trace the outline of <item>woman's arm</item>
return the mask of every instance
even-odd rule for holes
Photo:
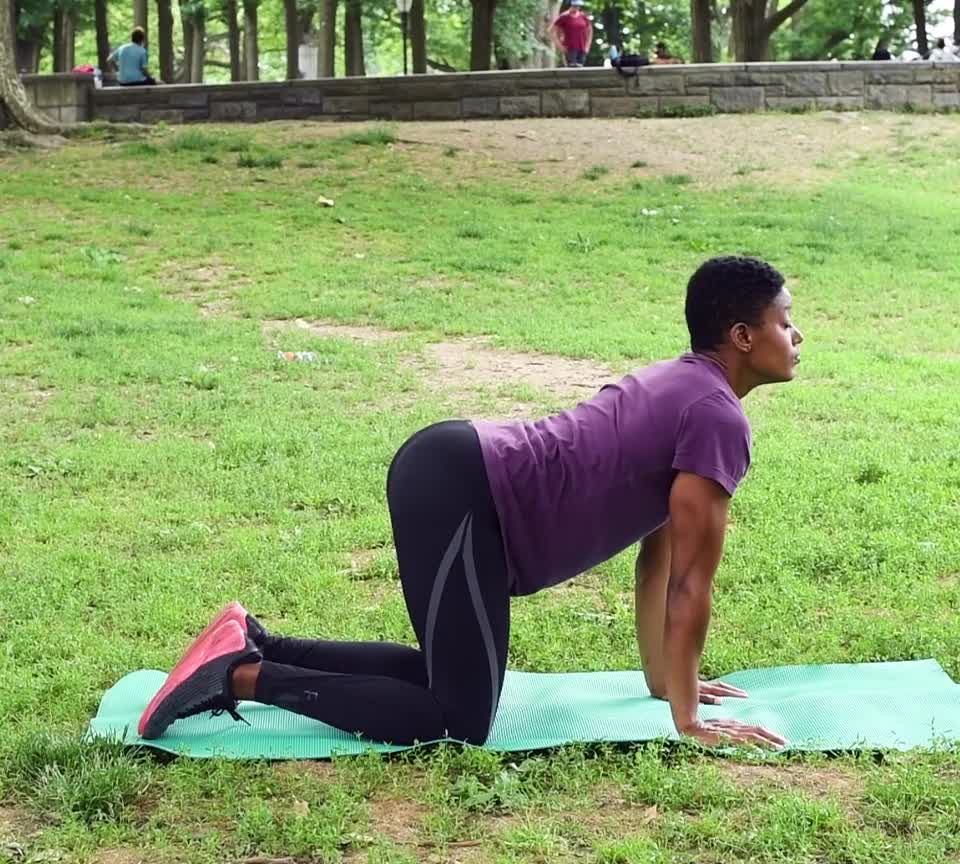
[[[635,613],[636,635],[645,680],[652,695],[660,699],[667,699],[666,676],[663,649],[663,643],[667,590],[670,572],[670,526],[669,521],[642,540],[635,568]]]
[[[716,482],[694,474],[681,472],[674,480],[670,496],[671,548],[664,631],[665,678],[674,724],[679,732],[711,745],[727,741],[767,745],[784,745],[784,738],[762,728],[730,720],[701,721],[698,716],[699,689],[698,668],[710,620],[713,579],[722,555],[730,499],[726,491]]]

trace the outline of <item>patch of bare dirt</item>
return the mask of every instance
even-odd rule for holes
[[[402,846],[418,846],[420,828],[429,811],[428,807],[419,803],[398,798],[374,796],[369,803],[370,830]]]
[[[278,333],[297,332],[324,337],[347,339],[365,344],[369,344],[394,339],[406,335],[402,332],[366,325],[352,325],[321,321],[313,321],[298,318],[294,319],[274,319],[262,321],[262,331],[266,336],[271,337]]]
[[[862,797],[864,786],[863,776],[837,768],[796,765],[755,765],[732,762],[724,762],[718,766],[740,789],[758,785],[785,791],[798,791],[817,799],[831,798],[850,808]]]
[[[515,120],[404,123],[396,127],[399,141],[392,146],[440,177],[450,177],[451,158],[443,155],[451,147],[456,149],[457,181],[470,174],[501,173],[511,162],[534,176],[572,176],[595,164],[609,167],[612,177],[625,172],[637,178],[682,174],[720,186],[742,183],[788,186],[824,183],[857,158],[894,147],[903,134],[902,114],[878,112],[816,112],[802,115],[770,114],[722,115],[694,118],[551,118]],[[290,124],[273,124],[269,134],[280,140],[337,137],[375,124]],[[911,115],[910,134],[923,141],[935,133],[945,147],[960,143],[960,123],[940,115]]]
[[[447,392],[455,403],[468,407],[476,401],[478,391],[494,388],[525,386],[561,399],[575,400],[591,397],[603,384],[616,377],[610,368],[590,361],[556,356],[496,349],[483,338],[467,338],[428,345],[423,356],[411,360],[411,364],[417,369],[424,384],[434,392]],[[508,406],[508,416],[523,416],[528,414],[531,403],[523,399]]]

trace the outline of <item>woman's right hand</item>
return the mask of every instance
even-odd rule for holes
[[[693,738],[707,746],[745,744],[770,749],[779,749],[788,743],[785,738],[760,726],[754,726],[735,720],[714,719],[716,720],[698,720],[686,727],[678,730],[682,735]]]

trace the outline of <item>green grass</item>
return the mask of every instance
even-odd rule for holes
[[[30,860],[97,861],[136,848],[134,860],[203,862],[291,856],[300,862],[448,860],[518,862],[945,862],[960,860],[960,752],[953,750],[869,759],[808,757],[769,764],[710,756],[686,747],[579,748],[504,757],[447,747],[403,757],[367,756],[320,766],[171,761],[78,740],[104,689],[132,668],[167,668],[220,602],[238,596],[276,630],[323,637],[413,640],[399,592],[382,487],[389,458],[409,433],[438,418],[503,411],[520,401],[533,413],[563,408],[568,400],[521,381],[476,389],[420,377],[430,342],[486,335],[499,347],[591,359],[621,370],[684,351],[683,289],[690,272],[708,255],[735,252],[766,256],[788,275],[806,342],[798,381],[747,397],[755,437],[754,464],[736,499],[703,666],[706,676],[762,665],[936,658],[960,680],[960,468],[957,396],[960,263],[955,260],[956,216],[949,196],[960,118],[943,117],[944,139],[911,141],[909,160],[878,147],[841,173],[825,159],[806,186],[778,181],[778,156],[764,153],[763,188],[719,165],[725,184],[685,174],[646,178],[633,189],[630,167],[610,165],[603,183],[558,174],[545,163],[480,167],[435,148],[385,147],[400,140],[390,129],[330,135],[310,124],[177,130],[134,141],[77,141],[55,152],[8,152],[0,176],[0,617],[0,858],[18,842]],[[516,668],[555,671],[635,668],[631,557],[625,554],[570,585],[514,603],[510,664]],[[369,343],[299,330],[264,336],[260,321],[296,317],[373,324],[402,335]],[[235,164],[244,153],[278,157],[268,182],[256,183]],[[315,364],[279,363],[276,349],[315,351]],[[804,132],[811,119],[784,117],[777,121]]]

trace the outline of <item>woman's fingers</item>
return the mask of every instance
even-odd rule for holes
[[[746,691],[721,681],[715,681],[711,682],[700,682],[700,686],[701,692],[705,692],[711,695],[744,698],[748,697]]]

